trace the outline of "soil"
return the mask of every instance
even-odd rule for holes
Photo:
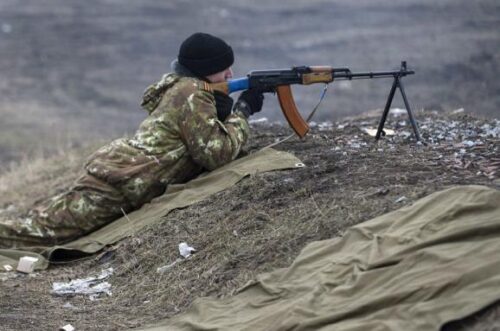
[[[274,148],[293,153],[305,163],[305,168],[259,174],[245,179],[233,187],[185,209],[176,210],[163,217],[159,223],[143,230],[96,255],[74,262],[51,266],[48,270],[27,275],[10,272],[0,273],[0,325],[2,330],[54,330],[69,323],[79,330],[120,330],[138,327],[181,313],[187,309],[195,298],[204,296],[221,297],[232,295],[235,290],[260,273],[288,266],[307,243],[342,235],[348,227],[409,204],[433,192],[455,185],[479,184],[500,189],[500,121],[475,117],[461,112],[450,114],[420,111],[416,115],[426,145],[416,142],[406,115],[394,110],[385,127],[394,130],[395,135],[388,135],[377,141],[365,132],[364,128],[376,128],[380,112],[369,113],[335,122],[317,122],[305,139],[292,138],[279,144]],[[52,283],[96,275],[111,266],[115,272],[107,280],[111,285],[112,296],[102,295],[92,300],[86,295],[58,296],[51,293]],[[252,152],[289,135],[291,130],[279,123],[263,122],[254,124],[248,150]],[[500,326],[500,305],[496,304],[470,318],[454,323],[448,330],[498,330]],[[158,273],[156,268],[171,264],[179,257],[177,245],[185,241],[197,249],[191,258],[173,266],[163,273]],[[59,176],[73,176],[78,162],[72,162],[72,167],[52,168],[52,175],[38,181],[40,186]],[[26,191],[14,199],[6,194],[0,195],[0,204],[4,209],[21,201],[34,199],[33,192]],[[45,197],[61,189],[64,183],[53,186],[45,185]]]

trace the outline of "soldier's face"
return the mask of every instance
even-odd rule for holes
[[[233,77],[233,72],[231,67],[228,68],[220,72],[207,76],[206,77],[211,83],[215,83],[224,82]]]

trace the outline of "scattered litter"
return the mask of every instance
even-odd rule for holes
[[[38,260],[39,259],[34,257],[28,256],[24,256],[19,259],[19,262],[16,270],[20,272],[26,273],[30,273],[34,271],[35,265],[35,264]]]
[[[476,143],[470,140],[466,140],[462,142],[462,145],[468,147],[472,147],[476,145]]]
[[[348,146],[352,148],[358,149],[362,147],[363,146],[367,146],[367,144],[366,142],[357,140],[358,137],[356,135],[354,140],[352,140],[348,141]]]
[[[268,122],[268,118],[264,117],[261,118],[248,120],[249,124],[266,123]]]
[[[408,131],[402,131],[398,133],[398,135],[403,137],[404,138],[409,138],[411,136],[413,136],[411,135],[413,134]]]
[[[452,114],[455,114],[464,113],[464,108],[461,108],[457,109],[453,111],[452,110]]]
[[[406,126],[406,121],[402,121],[398,122],[398,125],[401,126]]]
[[[12,271],[13,269],[14,268],[10,265],[6,264],[7,265],[3,265],[3,267],[5,270],[6,271]]]
[[[180,243],[178,247],[180,255],[184,257],[184,258],[188,258],[192,253],[196,251],[193,247],[190,247],[187,243],[183,242],[181,243]]]
[[[177,264],[183,261],[191,256],[193,252],[196,252],[196,249],[190,246],[185,242],[183,242],[178,245],[178,247],[180,255],[185,259],[179,258],[176,259],[176,260],[169,264],[157,268],[157,273],[163,273],[175,266]]]
[[[407,110],[406,109],[398,108],[392,108],[389,110],[389,114],[393,115],[393,116],[397,117],[404,114],[407,114]]]
[[[348,124],[343,123],[345,124],[339,124],[337,125],[337,129],[341,130],[345,128],[347,125]]]
[[[300,168],[305,167],[305,164],[303,163],[297,163],[296,162],[295,167]]]
[[[484,138],[490,137],[493,138],[500,138],[500,122],[499,120],[495,120],[495,126],[492,127],[490,124],[485,124],[479,128],[484,132],[480,134],[479,135]]]
[[[4,282],[8,280],[17,278],[21,276],[19,273],[9,272],[1,272],[0,275],[0,282]]]
[[[323,122],[318,125],[319,131],[323,131],[330,130],[333,128],[333,123],[329,121],[325,121],[327,122]]]
[[[68,324],[64,326],[59,329],[59,331],[73,331],[76,329],[70,324]]]
[[[362,130],[362,131],[369,135],[375,138],[377,131],[378,130],[370,127],[365,127],[360,129]],[[391,129],[384,128],[385,135],[388,136],[393,136],[395,133],[395,131]]]
[[[157,273],[163,273],[174,266],[178,263],[184,261],[183,259],[179,258],[173,262],[167,265],[160,267],[157,268]]]
[[[399,197],[396,201],[395,199],[395,203],[399,203],[407,200],[408,199],[404,196]]]
[[[237,231],[235,230],[233,230],[232,234],[236,237],[240,236],[239,235]]]
[[[71,281],[66,283],[62,282],[54,282],[52,292],[57,295],[74,294],[84,294],[89,295],[91,300],[95,300],[99,294],[104,293],[110,296],[112,295],[111,288],[111,284],[103,280],[111,276],[113,272],[113,268],[109,268],[102,271],[101,274],[95,277],[90,277],[82,279],[71,280]]]

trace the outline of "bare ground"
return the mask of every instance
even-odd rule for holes
[[[49,270],[27,276],[13,273],[0,273],[0,325],[3,330],[53,330],[70,322],[78,330],[120,330],[141,326],[185,311],[195,298],[202,296],[222,297],[229,295],[257,274],[289,265],[301,249],[309,242],[339,236],[350,226],[399,208],[433,192],[454,185],[477,184],[500,188],[500,121],[474,117],[465,113],[445,114],[434,112],[418,112],[418,117],[424,138],[430,143],[426,146],[415,143],[406,116],[390,117],[387,127],[395,129],[396,135],[377,142],[361,130],[366,127],[376,127],[379,112],[342,120],[333,124],[321,123],[302,141],[294,138],[275,147],[293,153],[306,163],[306,168],[261,174],[247,178],[235,186],[188,208],[177,210],[162,218],[160,223],[145,229],[98,254],[81,261],[52,266]],[[22,211],[32,202],[59,190],[75,176],[83,153],[70,153],[69,164],[63,165],[60,158],[41,161],[30,177],[19,179],[27,164],[0,176],[0,207],[13,213]],[[109,281],[112,285],[112,296],[102,296],[93,302],[86,296],[56,296],[51,293],[51,283],[95,275],[108,266],[115,270]],[[495,305],[483,312],[451,326],[448,330],[500,330],[500,307]],[[248,150],[251,152],[288,135],[291,131],[280,124],[255,124]],[[157,273],[156,268],[172,263],[178,258],[177,245],[184,240],[198,249],[192,258],[176,265],[163,274]]]

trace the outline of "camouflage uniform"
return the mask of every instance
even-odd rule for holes
[[[236,109],[223,123],[217,119],[214,97],[206,83],[198,79],[170,73],[163,76],[161,81],[149,87],[145,93],[142,106],[150,113],[131,139],[122,138],[114,141],[96,151],[88,160],[84,167],[84,174],[79,178],[71,189],[46,201],[32,210],[27,218],[13,221],[4,221],[0,223],[0,247],[12,247],[59,244],[72,240],[95,230],[133,210],[137,209],[155,197],[162,194],[169,184],[184,182],[195,177],[205,169],[212,170],[235,159],[248,137],[249,129],[246,117]]]

